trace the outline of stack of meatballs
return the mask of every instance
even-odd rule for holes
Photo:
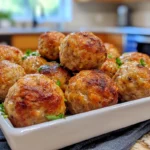
[[[28,51],[24,54],[17,48],[10,46],[0,45],[0,101],[4,103],[4,107],[9,119],[15,127],[23,127],[61,118],[68,114],[77,114],[113,105],[118,103],[118,101],[122,102],[134,100],[150,96],[150,59],[148,55],[136,52],[132,53],[127,53],[120,56],[119,50],[114,45],[107,43],[103,43],[102,40],[90,32],[78,32],[69,34],[66,36],[59,32],[48,32],[40,35],[38,43],[38,50],[33,52]]]

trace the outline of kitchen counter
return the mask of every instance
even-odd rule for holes
[[[76,29],[74,28],[70,29],[58,30],[58,31],[66,33],[72,32],[83,31],[89,31],[97,33],[104,33],[121,34],[130,34],[137,35],[135,34],[142,35],[150,35],[150,28],[146,28],[132,27],[101,27],[97,28],[93,27],[94,28],[82,28]],[[49,31],[52,31],[52,29],[43,27],[44,28],[39,27],[37,28],[0,28],[0,35],[6,35],[23,34],[38,34]]]

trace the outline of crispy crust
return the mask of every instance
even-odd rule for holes
[[[59,57],[59,48],[60,44],[65,37],[65,35],[59,32],[47,32],[42,34],[41,34],[39,38],[38,48],[39,52],[41,55],[41,56],[51,60],[57,60]]]
[[[129,62],[127,62],[120,67],[114,76],[113,79],[117,85],[118,87],[119,96],[122,102],[123,101],[128,101],[135,100],[141,98],[150,96],[150,70],[146,67],[144,67],[137,62],[133,61]]]
[[[19,64],[21,65],[22,63],[22,58],[23,54],[22,51],[15,47],[4,45],[0,45],[0,61],[5,60],[7,60],[14,63]]]
[[[22,67],[26,70],[24,71],[28,74],[37,73],[38,72],[38,68],[42,65],[46,64],[48,62],[46,60],[39,56],[31,56],[27,57],[24,61],[23,59]]]
[[[116,104],[118,101],[118,97],[117,88],[116,86],[109,76],[98,70],[86,70],[79,72],[76,76],[72,77],[69,81],[68,87],[65,93],[65,95],[67,99],[68,108],[72,114],[75,114],[85,112],[96,109],[112,105]]]
[[[47,115],[55,115],[64,114],[66,108],[64,102],[64,95],[61,89],[51,80],[45,76],[44,75],[36,74],[30,74],[32,75],[27,75],[17,81],[10,89],[4,103],[5,108],[12,123],[15,127],[23,127],[48,121],[46,118]]]
[[[4,101],[5,98],[7,94],[10,87],[21,77],[25,75],[25,71],[24,70],[21,66],[10,62],[6,60],[4,60],[0,62],[0,101]]]
[[[93,69],[97,68],[102,65],[102,64],[106,59],[106,55],[107,55],[103,42],[96,36],[92,33],[86,32],[78,32],[76,33],[72,33],[67,36],[62,42],[60,46],[60,60],[61,64],[65,66],[67,68],[73,71],[78,71],[86,69]]]

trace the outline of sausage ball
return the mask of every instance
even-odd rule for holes
[[[65,91],[67,85],[71,76],[70,76],[69,72],[60,66],[61,65],[56,62],[50,62],[46,65],[44,65],[39,68],[39,73],[46,75],[47,77],[51,79],[58,85],[59,85],[62,90]]]
[[[117,88],[112,79],[108,76],[102,72],[98,70],[83,70],[69,80],[69,83],[66,91],[65,94],[67,101],[68,108],[71,113],[74,114],[85,112],[96,109],[112,105],[116,104],[118,101],[118,97]]]
[[[137,62],[131,61],[132,62],[127,62],[121,66],[119,70],[116,73],[113,78],[113,79],[118,87],[118,90],[121,102],[122,101],[128,101],[135,100],[141,98],[150,96],[150,70],[146,67],[142,66],[141,64]]]
[[[59,47],[62,41],[65,37],[65,35],[59,32],[49,32],[41,34],[40,38],[39,36],[38,48],[39,52],[41,55],[41,56],[51,60],[55,60],[59,59]]]
[[[150,59],[148,55],[142,53],[136,52],[130,52],[132,53],[127,53],[123,54],[120,58],[122,63],[124,63],[130,61],[135,61],[139,63],[142,63],[143,61],[143,65],[150,68]]]
[[[0,100],[1,102],[4,101],[5,98],[7,94],[10,87],[21,77],[25,75],[25,71],[24,70],[20,65],[13,63],[10,62],[6,60],[4,60],[0,62]]]
[[[5,60],[7,60],[14,63],[18,64],[22,64],[22,58],[23,54],[22,51],[15,47],[4,45],[0,45],[0,61]]]
[[[115,59],[107,58],[107,59],[102,65],[100,69],[101,70],[105,73],[110,77],[112,78],[115,74],[117,71],[119,67],[118,64],[117,64]]]
[[[96,36],[92,33],[88,32],[79,32],[75,33],[72,33],[67,36],[62,42],[60,46],[60,61],[62,65],[69,69],[73,71],[78,71],[82,70],[91,69],[97,68],[102,65],[102,64],[106,59],[107,55],[105,47],[102,41]]]
[[[108,43],[104,43],[107,53],[107,57],[110,58],[114,58],[115,59],[119,57],[120,56],[119,51],[113,44]]]
[[[58,86],[51,80],[47,77],[43,75],[37,74],[31,74],[23,77],[18,80],[10,89],[8,93],[4,103],[4,107],[8,116],[8,117],[12,123],[15,127],[23,127],[40,123],[48,121],[47,116],[54,115],[52,116],[57,116],[65,113],[65,109],[66,109],[64,101],[64,95],[62,91],[59,86]]]
[[[23,60],[22,67],[26,70],[24,71],[28,74],[37,73],[38,72],[38,68],[42,65],[46,64],[48,62],[46,60],[39,56],[31,56],[27,57],[27,58]]]

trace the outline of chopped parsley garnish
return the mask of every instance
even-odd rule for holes
[[[64,114],[61,114],[57,115],[48,115],[45,117],[49,120],[55,120],[63,118],[65,118]]]
[[[34,52],[33,53],[31,49],[27,49],[26,53],[25,54],[22,58],[22,60],[24,60],[28,57],[31,56],[40,56],[39,52],[36,51]]]
[[[58,79],[56,83],[58,86],[61,86],[61,83]]]
[[[144,59],[141,58],[140,60],[140,64],[143,66],[147,65],[146,64],[144,60]]]
[[[8,118],[8,114],[7,116],[4,106],[3,102],[2,104],[1,102],[0,107],[1,114],[4,118]]]
[[[39,67],[38,70],[38,72],[41,72],[42,68],[43,67]]]
[[[119,68],[123,63],[122,63],[120,58],[116,58],[116,63],[118,64]]]
[[[112,55],[110,54],[106,57],[108,58],[112,58]]]
[[[64,102],[67,102],[67,99],[64,99]]]

